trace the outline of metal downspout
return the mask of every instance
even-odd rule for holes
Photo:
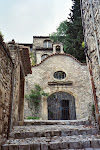
[[[100,65],[100,60],[99,49],[97,37],[95,24],[93,11],[92,0],[88,0],[90,1],[90,6],[92,14],[91,13],[93,20],[93,24],[95,37],[96,44],[97,52],[98,59],[99,67]]]
[[[96,112],[96,119],[98,120],[99,128],[100,130],[100,118],[98,106],[97,100],[95,87],[93,77],[92,69],[91,68],[91,64],[90,60],[88,60],[89,64],[89,69],[91,80],[93,92],[94,99],[95,105],[96,110],[95,108]]]

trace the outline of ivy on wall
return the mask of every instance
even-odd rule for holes
[[[0,40],[4,41],[4,36],[0,30]]]
[[[48,93],[45,93],[41,87],[39,86],[41,85],[35,84],[35,88],[32,90],[31,91],[29,95],[25,95],[25,97],[28,101],[29,99],[29,105],[30,109],[33,109],[34,106],[35,110],[35,111],[39,110],[42,96],[43,96],[47,97],[48,95]]]
[[[36,65],[36,60],[34,55],[31,51],[30,54],[30,58],[32,66]]]

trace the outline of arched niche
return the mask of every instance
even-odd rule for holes
[[[56,53],[64,53],[63,48],[63,44],[61,43],[54,43],[53,46],[53,51],[54,55]]]
[[[56,47],[56,53],[60,53],[61,49],[61,47],[62,46],[58,45]]]

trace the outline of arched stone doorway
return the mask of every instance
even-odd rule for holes
[[[47,98],[48,112],[48,120],[75,120],[76,118],[76,111],[75,104],[75,100],[74,96],[73,96],[70,94],[66,92],[57,92],[53,94],[52,94]]]

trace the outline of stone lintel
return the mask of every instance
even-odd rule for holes
[[[48,82],[49,87],[50,86],[55,85],[63,85],[70,86],[74,83],[71,81],[65,81],[67,82],[59,81],[58,82],[56,81],[57,82],[53,81],[52,82]]]

